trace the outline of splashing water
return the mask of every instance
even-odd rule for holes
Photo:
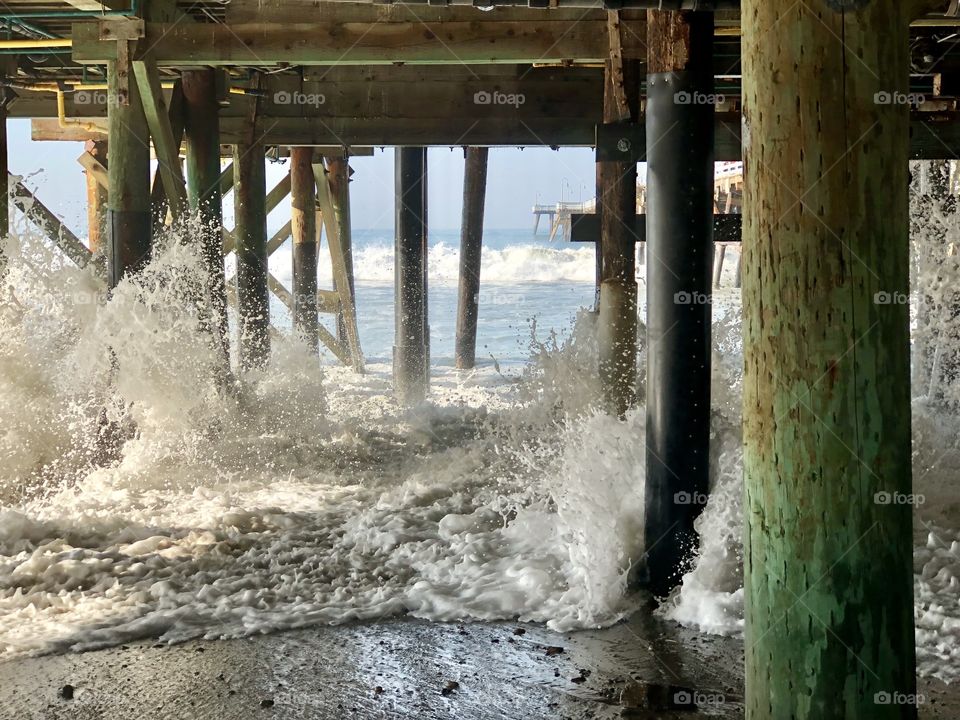
[[[915,613],[918,673],[950,682],[960,680],[960,493],[956,490],[960,469],[960,366],[957,355],[960,343],[960,267],[957,250],[960,245],[960,214],[955,200],[937,201],[918,195],[911,200],[912,322],[914,492],[924,500],[915,506]],[[715,359],[712,489],[706,509],[696,523],[702,547],[680,587],[657,611],[664,617],[705,632],[726,635],[743,633],[742,520],[742,459],[740,425],[740,396],[742,349],[738,323],[726,323],[724,318],[714,327]]]
[[[323,368],[294,339],[277,339],[268,368],[242,375],[238,393],[226,393],[217,385],[218,354],[203,329],[205,276],[193,247],[176,235],[164,238],[144,272],[125,280],[107,297],[92,268],[83,271],[57,263],[45,243],[23,231],[14,234],[0,328],[0,655],[97,648],[148,635],[172,642],[194,637],[230,637],[271,630],[407,613],[436,620],[522,618],[566,629],[610,624],[632,608],[625,596],[626,573],[639,556],[637,518],[642,517],[642,412],[620,424],[595,412],[592,386],[568,383],[597,362],[586,313],[571,344],[539,344],[539,357],[518,385],[480,370],[468,381],[449,372],[436,380],[431,403],[403,412],[392,399],[387,367],[376,366],[362,379],[341,368]],[[97,449],[105,425],[117,429],[123,444],[115,460],[104,465]]]
[[[617,422],[597,411],[595,315],[582,312],[568,338],[532,330],[530,364],[520,377],[503,378],[494,367],[464,375],[435,369],[431,401],[406,412],[393,401],[387,365],[373,365],[363,378],[337,367],[321,367],[295,339],[276,339],[268,367],[239,377],[239,392],[225,394],[216,382],[217,356],[203,329],[205,277],[194,251],[175,236],[166,239],[141,277],[123,282],[108,299],[93,270],[74,269],[27,231],[11,238],[11,263],[0,306],[0,656],[101,647],[143,636],[174,642],[195,637],[217,638],[406,613],[437,620],[521,618],[568,630],[610,624],[637,607],[625,588],[630,570],[641,556],[644,458],[643,407]],[[960,578],[960,503],[957,499],[957,383],[943,359],[956,323],[930,312],[914,316],[915,373],[922,373],[914,416],[917,490],[930,498],[918,511],[916,561],[918,650],[921,672],[950,680],[960,677]],[[721,290],[714,300],[714,396],[711,498],[697,525],[702,544],[680,589],[658,611],[665,617],[709,633],[739,634],[743,624],[740,411],[742,353],[737,293]],[[935,309],[948,306],[959,273],[941,257],[956,239],[956,216],[914,209],[915,280]],[[593,277],[593,253],[561,250],[568,265],[557,270],[565,278]],[[116,459],[104,465],[98,447],[105,421],[125,439]],[[509,281],[510,250],[489,258],[498,282]],[[374,248],[357,266],[369,268],[373,283],[384,264]],[[431,257],[450,264],[442,250]]]

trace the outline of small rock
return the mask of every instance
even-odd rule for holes
[[[572,678],[571,681],[576,684],[580,684],[586,681],[591,674],[589,670],[581,669],[579,671],[579,676]]]
[[[374,690],[374,695],[379,695],[383,693],[384,691],[382,687],[380,686],[376,686]]]
[[[558,655],[564,653],[564,648],[559,646],[548,646],[545,652],[546,656],[550,657]]]
[[[59,692],[60,697],[66,700],[72,700],[74,696],[74,688],[71,684],[66,684],[62,686]]]
[[[523,636],[526,632],[525,628],[519,627],[514,629],[513,634],[519,636]]]
[[[268,708],[274,706],[274,700],[269,698],[261,699],[260,706],[262,708]]]
[[[449,696],[456,690],[459,688],[459,682],[451,680],[447,682],[446,686],[441,690],[441,694],[445,696]]]

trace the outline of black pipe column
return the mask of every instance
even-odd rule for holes
[[[480,283],[483,225],[489,147],[470,147],[465,150],[464,194],[462,218],[459,269],[458,303],[455,348],[456,368],[461,369],[471,369],[475,367]]]
[[[712,60],[714,14],[705,12],[648,11],[647,142],[647,303],[648,321],[645,519],[645,582],[654,595],[661,598],[679,583],[698,538],[692,524],[705,505],[708,490],[711,351],[711,276],[713,248],[714,120],[714,86]]]
[[[427,180],[426,147],[397,147],[395,157],[395,183],[396,205],[395,240],[395,337],[393,374],[397,396],[403,403],[413,404],[425,398],[429,383],[429,333],[427,295]]]

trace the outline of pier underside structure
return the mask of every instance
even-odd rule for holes
[[[10,2],[2,5],[5,118],[32,118],[34,140],[84,140],[91,223],[87,247],[18,182],[10,196],[80,266],[102,251],[110,285],[141,269],[162,226],[193,218],[208,228],[198,236],[212,275],[209,329],[227,353],[225,307],[238,307],[240,368],[262,367],[270,353],[270,293],[289,307],[309,347],[326,346],[341,362],[363,372],[352,264],[348,159],[382,145],[397,149],[397,390],[404,402],[419,402],[429,391],[427,153],[428,146],[464,146],[468,159],[458,363],[467,370],[474,360],[487,147],[594,147],[598,171],[593,226],[598,244],[599,373],[610,414],[625,415],[637,402],[636,243],[649,241],[646,404],[648,446],[644,584],[658,596],[670,592],[695,541],[693,522],[706,500],[710,407],[710,291],[714,241],[741,243],[745,334],[746,713],[749,718],[911,717],[909,708],[874,702],[876,695],[914,696],[909,506],[875,504],[876,492],[910,494],[909,321],[906,306],[875,303],[876,293],[907,294],[908,160],[960,157],[960,19],[956,1],[861,0],[659,1],[487,3],[390,3],[287,0]],[[744,162],[742,215],[716,211],[713,162]],[[293,292],[269,273],[267,258],[291,236],[295,247]],[[291,177],[266,188],[263,163],[270,154],[291,157]],[[292,190],[292,222],[268,238],[265,217]],[[331,254],[334,288],[317,288],[315,273],[321,233]],[[649,162],[645,213],[637,214],[635,192],[638,162]],[[235,192],[235,227],[221,230],[222,197]],[[236,278],[223,277],[222,257],[236,253]],[[6,169],[6,127],[0,123],[0,162]],[[316,319],[324,312],[337,318],[332,332]],[[151,178],[150,147],[159,164]]]

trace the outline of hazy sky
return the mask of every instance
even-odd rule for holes
[[[565,149],[558,151],[541,148],[495,148],[490,150],[485,225],[490,228],[532,228],[531,208],[536,203],[589,200],[595,193],[595,168],[592,149]],[[30,139],[30,125],[28,120],[9,120],[8,125],[10,171],[27,177],[26,184],[37,192],[41,201],[65,220],[68,226],[80,237],[86,237],[86,193],[83,172],[76,160],[84,150],[81,143],[59,142],[35,142]],[[393,149],[376,150],[374,157],[355,157],[350,162],[355,172],[351,185],[352,221],[355,228],[389,229],[393,227],[394,207]],[[430,226],[437,229],[459,228],[462,205],[463,153],[462,148],[433,148],[428,155],[429,217]],[[285,172],[284,166],[268,164],[268,190]],[[276,220],[272,218],[271,226],[279,225]],[[285,212],[282,205],[277,214]]]

